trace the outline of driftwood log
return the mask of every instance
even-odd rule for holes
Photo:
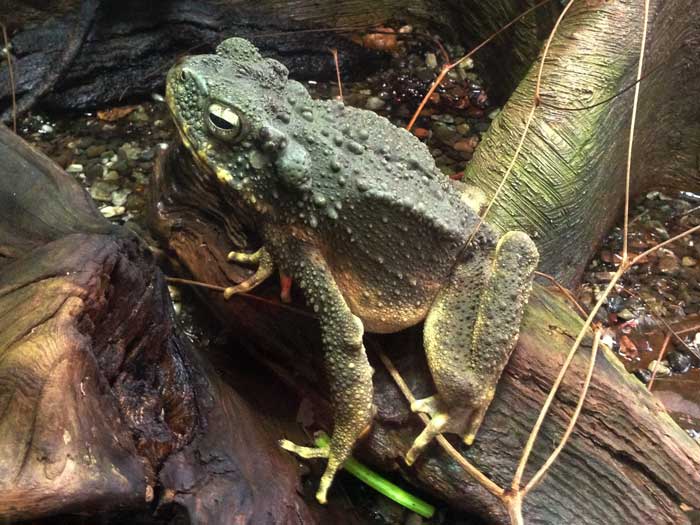
[[[636,379],[627,374],[612,353],[605,351],[598,358],[592,387],[577,429],[544,483],[525,500],[524,511],[526,523],[688,523],[680,504],[697,508],[700,497],[692,487],[700,482],[700,448],[669,418],[660,402],[654,399]],[[461,451],[491,478],[503,485],[509,482],[526,438],[559,367],[582,323],[561,297],[538,285],[526,311],[519,344],[503,376],[495,400],[473,447]],[[470,479],[449,458],[433,447],[413,468],[406,468],[401,459],[420,429],[418,421],[376,357],[376,349],[383,349],[395,362],[418,398],[434,391],[423,356],[419,328],[395,335],[366,338],[375,372],[375,402],[379,410],[372,431],[357,453],[381,468],[400,471],[403,476],[456,507],[479,514],[490,522],[507,523],[507,518],[498,502]],[[254,249],[236,220],[236,210],[225,201],[213,180],[199,173],[188,161],[187,152],[176,147],[162,160],[153,182],[152,222],[159,235],[194,279],[224,286],[243,279],[250,271],[226,262],[225,254],[231,249]],[[241,296],[226,303],[219,292],[201,291],[206,301],[227,326],[260,355],[287,370],[304,396],[316,401],[316,421],[327,429],[332,427],[322,379],[315,373],[319,352],[317,323],[307,315],[274,304],[278,289],[271,283],[261,292],[270,302],[262,302]],[[544,460],[565,428],[585,373],[590,339],[574,362],[535,449],[530,475]]]
[[[7,523],[67,513],[91,514],[129,510],[129,523],[135,514],[166,516],[184,512],[192,523],[316,523],[298,491],[295,463],[281,451],[249,406],[213,372],[177,328],[166,285],[148,250],[135,236],[103,219],[84,190],[53,163],[0,124],[0,376],[0,522]]]

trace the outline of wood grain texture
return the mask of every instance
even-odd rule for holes
[[[147,249],[134,235],[104,220],[77,182],[0,124],[0,276],[0,522],[11,522],[75,513],[93,515],[116,511],[166,514],[180,508],[194,524],[257,523],[301,524],[317,522],[297,493],[296,466],[280,449],[245,402],[213,371],[178,330],[164,278]]]

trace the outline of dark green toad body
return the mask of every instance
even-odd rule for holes
[[[455,431],[471,443],[517,338],[520,321],[538,255],[530,238],[514,231],[499,238],[484,224],[469,243],[480,218],[465,197],[436,167],[426,147],[413,136],[371,112],[345,106],[337,101],[313,101],[301,84],[287,79],[287,68],[272,59],[265,59],[245,40],[233,38],[221,43],[216,54],[191,57],[170,69],[167,82],[167,100],[183,140],[203,168],[217,176],[263,240],[263,247],[254,254],[232,253],[234,261],[258,263],[258,270],[251,279],[227,290],[227,295],[250,289],[273,273],[275,267],[292,277],[319,318],[335,415],[335,427],[329,451],[284,444],[305,457],[330,456],[317,498],[324,502],[329,483],[372,418],[372,373],[362,343],[363,328],[371,332],[395,332],[425,320],[425,347],[438,394],[415,403],[412,409],[432,414],[431,422],[406,456],[411,463],[436,434]]]

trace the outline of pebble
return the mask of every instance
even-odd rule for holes
[[[92,180],[103,177],[104,173],[105,173],[106,169],[101,163],[96,163],[89,166],[85,172],[87,177]]]
[[[70,164],[66,169],[67,173],[75,174],[83,172],[83,165],[81,164]]]
[[[44,134],[46,134],[53,133],[54,129],[53,127],[48,124],[44,124],[38,129],[39,133]]]
[[[686,372],[690,369],[691,363],[691,359],[689,355],[676,351],[671,351],[667,356],[668,363],[670,368],[673,373],[682,374]]]
[[[95,158],[100,156],[107,149],[105,145],[90,145],[85,151],[86,156],[89,158]]]
[[[113,170],[108,170],[103,176],[103,180],[108,181],[116,181],[120,179],[120,175],[117,171]]]
[[[105,218],[111,218],[119,216],[124,214],[127,210],[122,206],[106,206],[102,208],[101,207],[100,211]]]
[[[137,148],[132,145],[133,144],[126,142],[119,148],[119,152],[122,152],[125,157],[129,160],[137,160],[142,152]]]
[[[684,256],[681,262],[682,266],[687,267],[691,267],[696,266],[697,262],[698,261],[694,258],[689,256]]]
[[[456,126],[456,131],[462,135],[466,135],[468,134],[470,130],[470,125],[465,122],[461,123]]]
[[[655,367],[656,367],[656,377],[666,377],[671,375],[671,370],[669,366],[667,361],[663,360],[664,361],[653,360],[648,364],[648,369],[652,374]],[[658,366],[656,365],[658,361]]]
[[[473,153],[473,152],[478,144],[478,138],[475,136],[473,136],[468,138],[457,141],[452,146],[454,150],[465,153]]]
[[[128,196],[132,193],[132,189],[124,188],[111,192],[111,200],[114,205],[120,207],[125,205],[127,201]]]
[[[365,108],[374,111],[384,108],[385,103],[382,99],[376,96],[370,96],[367,100],[365,104]]]
[[[436,69],[438,66],[437,58],[435,54],[430,52],[425,54],[425,65],[430,69]]]
[[[647,384],[648,384],[651,379],[652,372],[650,370],[646,369],[639,369],[634,372],[634,374],[642,383]]]
[[[108,182],[102,181],[97,181],[90,187],[90,194],[92,198],[98,201],[107,202],[112,201],[112,193],[116,191],[117,187],[113,184]]]
[[[680,269],[680,266],[677,257],[671,252],[665,251],[664,255],[659,258],[657,265],[658,270],[662,273],[670,275],[676,275]]]

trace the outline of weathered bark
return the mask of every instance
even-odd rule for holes
[[[86,514],[127,509],[143,512],[183,506],[193,523],[314,523],[305,504],[298,496],[295,463],[282,453],[247,405],[204,363],[176,328],[165,281],[144,246],[132,235],[104,220],[80,186],[51,162],[0,125],[0,285],[0,521],[14,521],[75,512]]]
[[[345,78],[360,79],[370,70],[384,64],[380,55],[358,47],[347,38],[347,34],[389,20],[426,24],[449,41],[460,41],[472,47],[532,4],[530,0],[503,0],[486,3],[474,0],[411,0],[347,0],[332,2],[265,0],[253,2],[207,0],[195,3],[179,0],[155,4],[133,0],[119,3],[102,2],[94,25],[78,54],[62,74],[62,78],[44,102],[62,109],[81,109],[99,107],[162,91],[165,74],[172,63],[182,54],[210,52],[219,41],[234,35],[250,38],[266,55],[276,57],[288,66],[295,78],[335,79],[335,67],[328,48],[339,48],[340,68]],[[25,100],[39,91],[58,63],[66,41],[73,39],[79,1],[52,2],[45,7],[9,0],[0,9],[0,19],[11,25],[17,95]],[[486,52],[488,71],[494,72],[493,93],[502,101],[509,94],[537,52],[539,41],[551,25],[551,9],[542,8],[502,36]],[[9,111],[10,87],[5,64],[0,64],[0,108]]]
[[[488,220],[503,230],[522,229],[534,237],[542,255],[541,270],[556,276],[564,283],[572,284],[579,278],[602,236],[622,213],[628,130],[632,105],[632,90],[603,105],[580,111],[554,108],[581,108],[608,99],[634,81],[643,15],[643,2],[621,0],[613,2],[577,2],[567,15],[554,39],[542,79],[542,105],[538,109],[511,176]],[[653,186],[668,186],[694,191],[700,187],[697,156],[700,149],[700,106],[697,102],[697,93],[700,88],[700,3],[690,0],[652,1],[645,71],[661,65],[642,85],[631,188],[637,193]],[[492,196],[513,156],[532,104],[537,68],[535,64],[489,130],[466,171],[466,177]]]
[[[700,505],[700,496],[691,488],[700,482],[700,448],[665,413],[662,406],[634,378],[625,373],[612,353],[602,350],[585,410],[569,444],[540,487],[527,498],[524,507],[526,523],[688,523],[678,504]],[[473,447],[461,450],[496,482],[507,485],[533,422],[564,357],[582,323],[567,305],[550,291],[537,286],[526,313],[519,344],[499,386],[497,396]],[[394,360],[418,398],[432,393],[433,388],[422,352],[419,328],[390,336],[366,337],[374,368],[375,402],[379,410],[371,433],[357,453],[384,469],[398,469],[405,477],[458,508],[473,511],[496,523],[508,522],[498,502],[469,479],[450,459],[432,447],[414,468],[406,468],[401,459],[420,429],[417,420],[377,359],[374,350],[382,347]],[[226,263],[225,254],[231,249],[251,249],[236,220],[236,212],[217,190],[217,182],[198,173],[187,160],[187,152],[173,150],[161,165],[153,185],[152,220],[157,231],[194,279],[225,286],[231,277],[239,280],[251,271]],[[218,316],[242,339],[299,379],[306,396],[316,400],[325,396],[323,384],[311,366],[319,355],[318,326],[308,316],[242,297],[224,303],[220,293],[203,290],[202,294]],[[529,475],[540,465],[564,429],[585,373],[589,340],[574,362],[534,452]],[[331,428],[327,402],[316,402],[318,420]],[[269,283],[261,293],[274,301],[275,287]],[[315,395],[308,394],[308,384],[316,385]]]

